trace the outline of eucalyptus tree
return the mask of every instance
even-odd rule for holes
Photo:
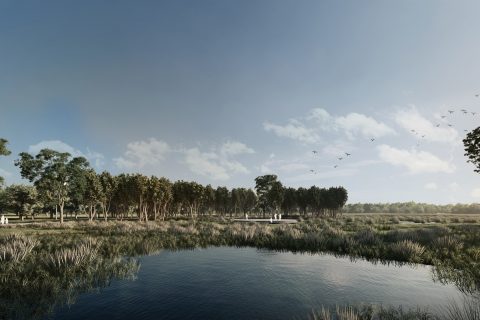
[[[159,192],[162,194],[161,209],[162,220],[165,220],[167,213],[168,206],[172,203],[173,199],[173,191],[172,189],[173,185],[171,181],[169,179],[162,177],[163,178],[159,178]]]
[[[215,209],[215,188],[214,190],[210,184],[204,188],[203,203],[203,205],[202,203],[204,213],[208,214],[210,215]]]
[[[273,205],[272,201],[278,201],[280,197],[279,193],[276,195],[271,193],[272,188],[275,186],[274,192],[280,192],[279,187],[276,175],[263,175],[255,178],[255,187],[256,193],[258,197],[258,204],[265,218],[265,213],[273,209]]]
[[[20,158],[15,161],[15,165],[21,168],[21,176],[27,179],[34,184],[41,193],[45,192],[50,197],[55,200],[55,205],[60,208],[60,223],[64,222],[64,207],[67,200],[70,188],[69,183],[74,177],[78,170],[83,170],[87,169],[89,165],[87,160],[83,157],[73,157],[68,153],[64,153],[48,149],[42,149],[35,157],[25,152],[19,154]]]
[[[103,171],[102,173],[98,175],[99,183],[100,181],[101,191],[100,205],[104,218],[104,220],[107,221],[112,202],[118,187],[118,180],[107,171]]]
[[[140,174],[133,174],[130,178],[133,195],[137,202],[138,215],[139,221],[144,221],[142,220],[148,221],[148,203],[147,199],[148,195],[148,189],[149,179],[147,176]]]
[[[258,201],[256,193],[251,189],[247,189],[245,197],[244,210],[245,213],[250,213],[254,211],[257,205],[257,201]]]
[[[166,212],[166,208],[170,202],[172,198],[172,184],[168,179],[164,178],[158,178],[152,175],[148,182],[148,200],[150,203],[150,207],[153,212],[153,220],[156,220],[160,213],[163,221],[165,218]]]
[[[282,204],[282,209],[285,213],[290,214],[294,213],[297,209],[298,206],[297,201],[297,190],[294,188],[289,187],[284,189],[284,196]]]
[[[34,215],[37,210],[43,206],[39,200],[37,189],[33,186],[25,185],[9,185],[5,190],[7,207],[20,217],[23,221],[24,215],[30,214],[32,219],[34,219]]]
[[[311,186],[308,190],[308,204],[310,208],[311,212],[318,216],[323,210],[325,206],[325,192],[327,191],[316,186]]]
[[[215,202],[216,212],[222,214],[222,215],[226,214],[227,211],[229,207],[230,195],[228,188],[219,186],[215,191]]]
[[[330,187],[327,191],[326,196],[327,208],[330,212],[331,215],[335,216],[338,212],[346,203],[348,199],[348,194],[346,189],[342,187]]]
[[[480,174],[480,126],[467,134],[463,141],[465,149],[465,154],[468,158],[468,162],[471,162],[475,167],[474,171]]]
[[[308,189],[301,187],[296,190],[296,197],[297,203],[300,213],[301,214],[306,215],[307,213],[307,209],[309,205],[310,200],[309,199],[309,193]]]
[[[97,206],[102,203],[105,197],[103,191],[102,185],[99,177],[93,169],[89,169],[85,173],[86,188],[84,196],[84,201],[89,210],[89,220],[92,221],[97,215]]]
[[[279,181],[274,181],[267,195],[269,206],[273,212],[279,213],[278,212],[282,204],[284,196],[284,188],[281,182]]]
[[[231,191],[231,204],[230,217],[232,214],[232,210],[235,216],[237,215],[237,210],[241,210],[243,203],[243,198],[242,200],[243,195],[242,192],[243,192],[242,188],[233,188]]]
[[[185,209],[187,201],[186,190],[186,186],[187,182],[181,180],[179,181],[175,181],[172,187],[173,198],[172,209],[175,213],[176,214],[182,214],[182,213]]]
[[[116,182],[116,186],[112,202],[116,218],[123,220],[124,215],[129,213],[132,206],[136,204],[136,199],[134,198],[135,192],[132,181],[132,176],[125,174],[121,174],[115,177]]]
[[[199,209],[203,202],[204,191],[204,187],[200,184],[195,182],[189,182],[187,183],[186,184],[186,190],[185,188],[187,203],[189,208],[190,214],[193,217],[198,214]]]

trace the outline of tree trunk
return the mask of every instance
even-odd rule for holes
[[[62,201],[60,205],[60,223],[63,224],[64,220],[64,202]]]

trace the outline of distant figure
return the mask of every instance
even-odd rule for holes
[[[0,224],[3,224],[1,225],[5,224],[5,219],[4,215],[1,215],[0,220]]]
[[[274,216],[274,220],[277,220],[277,214],[275,212]]]
[[[282,218],[282,214],[279,214],[279,220],[283,219]]]
[[[270,219],[270,223],[273,223],[273,221],[271,217]]]
[[[245,215],[246,219],[247,221],[248,219],[248,214]]]
[[[5,217],[5,224],[6,224],[10,223],[8,221],[8,219],[9,218]]]

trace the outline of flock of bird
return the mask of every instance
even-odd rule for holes
[[[477,115],[477,112],[467,110],[466,108],[457,110],[465,115],[470,115],[474,117]],[[411,129],[410,132],[416,136],[420,137],[421,139],[425,139],[426,135],[414,129]],[[353,154],[346,152],[336,158],[339,161],[349,158]],[[447,119],[448,116],[452,116],[456,110],[452,109],[446,111],[449,113],[446,115],[442,115],[439,117],[443,120]],[[454,125],[451,123],[447,122],[446,126],[453,129]],[[315,174],[319,171],[313,169],[309,169],[310,173]],[[333,165],[334,170],[339,167],[339,162],[338,162]],[[312,150],[313,155],[318,155],[318,150]],[[441,123],[436,123],[434,126],[437,128],[441,127]],[[373,137],[368,140],[373,143],[376,139]],[[475,98],[480,98],[480,94],[475,94]],[[417,142],[416,146],[418,147],[420,146],[420,142]],[[464,129],[463,132],[467,132],[470,130]]]

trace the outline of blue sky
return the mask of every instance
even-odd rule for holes
[[[267,173],[277,173],[284,184],[294,186],[323,186],[342,185],[349,189],[350,202],[418,201],[439,203],[480,201],[480,177],[465,160],[461,140],[466,130],[478,127],[480,116],[480,99],[474,96],[480,92],[480,44],[478,40],[480,3],[476,1],[284,1],[280,0],[244,1],[26,1],[0,0],[0,136],[9,139],[13,155],[0,159],[0,172],[10,184],[22,181],[13,162],[21,151],[36,151],[43,147],[51,147],[86,156],[97,170],[108,170],[114,173],[138,172],[219,185],[252,187],[256,176]]]

